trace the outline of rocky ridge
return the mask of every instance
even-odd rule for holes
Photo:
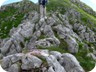
[[[78,60],[77,60],[78,58],[80,53],[85,54],[81,56],[85,56],[88,57],[92,59],[92,61],[96,60],[96,52],[95,48],[96,36],[96,32],[92,29],[89,27],[83,24],[81,18],[81,14],[73,9],[69,9],[71,10],[65,10],[67,11],[63,14],[57,11],[53,13],[50,12],[50,15],[48,15],[48,19],[42,22],[39,21],[39,14],[37,11],[33,11],[26,13],[28,14],[24,16],[24,19],[16,28],[14,27],[11,29],[9,34],[10,38],[2,39],[0,41],[0,58],[4,58],[2,60],[2,67],[9,72],[30,72],[34,71],[32,72],[83,72],[87,71],[83,69],[80,64]],[[85,50],[85,52],[82,51]],[[78,0],[73,0],[76,1]],[[53,48],[54,50],[51,49]],[[77,59],[75,58],[77,57]]]

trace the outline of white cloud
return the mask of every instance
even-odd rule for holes
[[[89,6],[94,10],[96,11],[96,0],[79,0],[85,3]]]
[[[96,11],[96,0],[89,0],[90,4],[90,7],[94,8],[92,9]]]
[[[91,3],[96,5],[96,0],[89,0]]]
[[[2,4],[6,1],[8,0],[0,0],[0,8]]]

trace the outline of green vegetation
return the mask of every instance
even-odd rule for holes
[[[0,38],[5,38],[9,36],[8,34],[9,34],[11,28],[12,30],[12,27],[17,27],[21,22],[24,14],[23,13],[21,14],[17,13],[19,14],[16,14],[17,8],[11,7],[7,7],[6,10],[5,10],[1,12],[0,13],[1,18],[0,19],[0,23],[1,21],[0,26],[0,30],[1,28],[0,33]]]
[[[26,54],[27,53],[30,51],[26,48],[23,48],[22,53]]]
[[[46,34],[45,36],[42,32],[40,36],[38,39],[42,39],[46,38]]]
[[[85,55],[82,54],[82,52],[80,52],[79,54],[76,55],[76,57],[80,63],[80,64],[84,68],[85,71],[87,71],[87,72],[93,69],[95,67],[95,61],[94,62],[92,58],[89,57],[86,57]],[[81,54],[80,54],[81,53]]]
[[[38,9],[37,5],[36,5],[33,3],[29,1],[28,2],[24,3],[26,2],[22,2],[18,3],[20,2],[14,3],[12,4],[14,5],[18,4],[18,7],[11,6],[9,5],[6,7],[4,8],[6,9],[0,12],[0,38],[3,38],[1,39],[8,37],[9,37],[9,33],[10,31],[13,27],[17,27],[21,22],[24,18],[24,16],[28,14],[28,12],[32,11],[33,10],[37,10]],[[20,8],[19,6],[20,4]],[[3,8],[2,6],[1,8]]]
[[[57,47],[53,46],[49,47],[44,47],[44,48],[40,46],[36,47],[39,49],[43,49],[44,50],[45,49],[46,51],[46,49],[50,51],[57,51],[62,53],[67,52],[65,50],[60,48],[56,46]]]
[[[90,14],[95,17],[96,17],[96,12],[94,11],[93,10],[93,9],[84,3],[82,2],[71,2],[74,4],[84,11]]]
[[[41,56],[37,56],[38,58],[42,60],[43,63],[41,64],[46,67],[48,66],[48,65],[47,61],[45,60],[47,59]]]
[[[69,0],[50,0],[47,6],[47,10],[49,14],[50,13],[51,16],[53,14],[51,13],[57,12],[63,14],[67,13],[69,14],[68,15],[69,20],[70,24],[74,24],[75,23],[75,19],[82,24],[83,24],[88,27],[95,32],[96,32],[96,15],[95,17],[96,13],[95,15],[91,14],[83,9],[83,8],[80,7],[79,4],[73,3]],[[27,2],[20,2],[20,6],[21,7],[17,7],[7,6],[6,9],[0,12],[0,39],[3,38],[1,39],[8,37],[9,37],[10,28],[11,30],[13,27],[17,27],[21,22],[24,18],[24,16],[28,14],[30,12],[34,10],[38,11],[38,6],[35,4],[29,1]],[[76,54],[75,55],[78,60],[83,68],[87,71],[91,70],[95,65],[95,63],[96,61],[92,60],[92,58],[88,57],[87,56],[88,52],[89,53],[94,51],[91,49],[92,46],[95,47],[96,50],[96,43],[92,43],[84,41],[82,42],[84,43],[78,43],[79,45],[79,52]],[[58,34],[54,31],[55,36],[60,40],[60,45],[58,46],[53,46],[44,48],[39,46],[36,48],[41,49],[48,49],[50,51],[58,51],[62,53],[64,53],[68,52],[68,46],[66,42],[62,39],[59,38]],[[67,12],[70,12],[72,9],[77,12],[80,13],[80,19],[76,18],[73,18],[73,16],[74,15],[70,14]],[[28,51],[28,49],[27,48],[23,48],[24,47],[22,43],[21,44],[21,45],[23,49],[22,51],[23,53],[27,53]],[[84,44],[87,44],[90,48],[88,51],[85,47],[84,49]],[[46,36],[42,34],[39,38],[40,39],[46,38]],[[91,10],[91,8],[89,6],[85,5],[84,4],[84,8],[87,8]],[[30,40],[30,38],[25,38],[24,42],[25,40],[25,42]],[[41,59],[42,59],[45,64],[46,64],[46,63],[45,59],[38,57]],[[62,21],[62,20],[60,17],[59,19]],[[38,23],[38,20],[35,22]],[[74,31],[77,33],[79,32]],[[19,4],[19,3],[15,3],[18,4]]]
[[[91,57],[87,57],[87,54],[91,52],[88,50],[87,51],[85,47],[84,49],[84,44],[83,43],[79,43],[79,52],[75,55],[78,60],[80,63],[80,64],[84,69],[84,70],[88,71],[92,70],[95,66],[95,64],[96,60],[95,62]]]
[[[61,1],[57,0],[50,0],[47,6],[47,11],[52,12],[56,12],[57,11],[63,14],[65,13],[63,12],[66,12],[67,7],[69,9],[70,4],[68,0],[59,0]]]
[[[55,0],[56,1],[52,0],[52,2],[53,2],[53,1],[58,3],[59,4],[53,3],[52,5],[52,6],[50,4],[51,4],[51,2],[48,7],[48,11],[49,9],[50,11],[54,9],[56,12],[57,10],[62,14],[63,14],[69,10],[70,9],[74,9],[75,11],[80,13],[80,15],[81,19],[80,19],[82,23],[94,31],[96,31],[94,29],[96,26],[96,17],[95,17],[91,14],[89,14],[89,13],[85,11],[77,5],[73,3],[69,2],[69,0],[64,0],[59,1]],[[86,48],[82,47],[85,46],[81,43],[79,43],[79,52],[75,55],[78,60],[83,68],[87,71],[89,71],[93,69],[95,65],[95,61],[91,58],[86,56],[88,52],[89,53],[93,51],[91,48],[87,51]],[[86,43],[86,42],[84,43],[90,45],[90,47],[95,45],[91,43]],[[71,24],[74,24],[74,18],[72,22],[70,19]],[[69,19],[72,18],[72,15],[70,15]],[[58,6],[59,8],[61,10],[58,10]],[[60,43],[64,43],[65,42],[60,41],[62,42]],[[85,5],[86,7],[91,8],[89,7]],[[51,6],[52,7],[54,8],[50,8],[50,6]],[[60,46],[62,47],[63,45],[63,44]],[[63,5],[63,10],[62,8]],[[63,2],[65,1],[65,3]],[[59,3],[60,2],[62,3]],[[88,22],[89,21],[91,22]]]
[[[80,13],[81,22],[85,24],[83,25],[86,25],[90,28],[95,31],[94,29],[96,26],[96,17],[93,17],[95,16],[87,12],[82,8],[81,8],[76,4],[73,3],[69,0],[59,0],[61,1],[57,0],[50,0],[48,5],[47,6],[47,11],[52,12],[58,12],[62,14],[66,13],[66,12],[71,10],[72,9],[76,10],[75,11]],[[91,11],[91,8],[89,6],[85,5],[84,6],[86,7],[87,8],[88,7]],[[72,17],[73,16],[69,14],[70,18],[69,16],[69,21]],[[76,19],[78,20],[77,17]],[[74,22],[75,18],[73,21]],[[96,13],[95,12],[95,14],[96,14]],[[71,20],[71,22],[72,22],[72,21]],[[80,22],[80,21],[79,20],[79,22]],[[89,21],[90,21],[90,22],[89,23]],[[74,24],[75,23],[73,23],[73,24]]]
[[[83,21],[85,25],[86,25],[90,28],[93,29],[91,28],[95,26],[96,28],[96,17],[95,17],[92,15],[91,15],[80,8],[75,5],[73,6],[77,8],[76,9],[79,13],[80,11],[81,17],[81,21]],[[87,21],[90,20],[92,24],[91,24]]]

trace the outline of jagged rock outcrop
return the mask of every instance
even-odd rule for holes
[[[84,72],[84,71],[80,65],[79,64],[79,63],[74,56],[68,53],[64,53],[66,54],[63,54],[61,60],[60,58],[60,62],[67,72]]]
[[[95,35],[93,31],[91,30],[89,30],[91,29],[87,27],[80,24],[75,23],[74,26],[73,25],[75,32],[76,30],[78,34],[82,40],[85,40],[89,42],[95,42]]]
[[[22,45],[24,49],[24,44],[25,46],[24,41],[27,37],[28,38],[33,37],[29,40],[31,40],[28,44],[29,49],[31,49],[34,47],[34,49],[36,45],[46,47],[55,46],[53,45],[57,46],[56,45],[58,46],[60,43],[60,42],[55,36],[51,26],[49,24],[48,26],[46,22],[42,22],[42,23],[42,25],[39,24],[41,24],[41,22],[39,22],[39,23],[35,25],[34,22],[35,24],[34,20],[35,21],[39,18],[36,18],[37,16],[35,12],[33,12],[35,16],[34,16],[32,21],[28,20],[24,20],[22,24],[19,25],[15,31],[14,32],[14,28],[13,31],[11,30],[12,33],[9,34],[11,34],[11,38],[7,41],[1,49],[1,52],[4,54],[9,53],[6,51],[12,52],[8,54],[10,54],[18,52],[21,52],[22,50]],[[72,53],[77,53],[78,51],[78,44],[76,40],[77,38],[79,41],[79,37],[76,35],[77,34],[73,32],[73,30],[68,28],[61,25],[56,25],[58,26],[54,26],[54,30],[56,30],[58,35],[59,35],[60,38],[65,40],[68,45],[68,50]],[[46,37],[50,37],[48,38],[42,39],[37,41],[37,40],[41,35],[37,35],[36,37],[36,32],[39,34],[42,32],[44,33]],[[40,26],[38,30],[39,31],[35,31],[33,34],[34,28],[36,28],[38,24],[38,26],[40,25]],[[31,48],[29,46],[29,44],[31,44]],[[37,39],[33,39],[35,36],[36,38]],[[34,41],[34,43],[31,42]],[[69,26],[71,26],[70,24]],[[13,48],[15,49],[12,49]]]
[[[14,69],[15,71],[16,72],[20,72],[21,70],[25,70],[29,72],[33,71],[35,72],[35,70],[43,72],[44,69],[44,72],[70,72],[74,71],[78,72],[76,71],[80,72],[84,72],[83,68],[81,67],[79,63],[74,56],[68,53],[62,54],[59,53],[61,52],[51,51],[50,52],[46,50],[38,50],[36,49],[28,53],[24,54],[25,53],[20,53],[7,56],[3,58],[1,66],[6,70],[9,72],[13,72]],[[58,59],[59,57],[59,61]]]
[[[73,53],[79,52],[78,51],[78,45],[75,38],[77,36],[73,31],[68,28],[61,25],[58,25],[54,28],[56,29],[58,34],[60,38],[65,40],[68,45],[68,50]]]
[[[12,29],[10,32],[10,36],[12,36],[4,43],[6,44],[3,44],[2,48],[0,48],[2,56],[3,55],[8,57],[6,57],[3,58],[2,67],[6,70],[13,71],[9,69],[15,68],[13,69],[19,72],[20,70],[19,66],[16,64],[12,64],[10,60],[10,59],[13,55],[11,54],[14,54],[22,52],[23,48],[25,48],[29,50],[29,51],[33,49],[35,49],[39,46],[44,48],[49,47],[55,46],[59,46],[61,42],[60,41],[57,37],[55,33],[54,35],[54,31],[58,33],[56,34],[60,37],[59,38],[64,40],[67,44],[68,48],[67,48],[69,52],[74,53],[78,53],[79,47],[78,43],[76,42],[78,41],[82,41],[82,40],[81,36],[80,36],[73,31],[72,27],[68,22],[68,25],[65,23],[65,26],[62,25],[62,22],[58,25],[54,23],[58,20],[53,19],[54,21],[54,22],[52,21],[51,23],[50,18],[50,16],[47,21],[48,22],[50,21],[50,23],[48,26],[47,23],[45,21],[41,23],[42,22],[40,22],[36,24],[35,24],[34,20],[35,22],[38,18],[36,14],[35,13],[37,12],[33,12],[35,16],[34,15],[33,20],[30,20],[30,17],[29,20],[26,20],[22,21],[22,22],[16,29]],[[63,65],[63,68],[62,65],[63,64],[64,64],[67,62],[65,61],[66,62],[61,64],[57,61],[63,58],[61,54],[54,52],[49,54],[52,54],[52,56],[48,57],[47,63],[49,60],[51,63],[50,67],[48,68],[48,72],[59,72],[57,71],[62,72],[67,72],[70,68],[70,71],[69,72],[73,71],[84,72],[84,71],[77,61],[74,65],[77,63],[76,68],[73,68],[73,63],[72,66],[70,65],[72,63],[69,62],[67,63],[70,63],[70,64],[65,66],[66,65]],[[30,70],[32,67],[33,71],[36,66],[36,68],[40,68],[40,67],[42,63],[42,60],[38,59],[38,57],[30,56],[28,56],[23,54],[21,54],[25,56],[18,58],[15,59],[17,60],[12,62],[17,62],[21,60],[19,59],[22,58],[24,59],[21,59],[22,63],[21,68],[23,70]],[[81,27],[79,26],[80,28],[77,27],[78,25],[75,27],[75,23],[73,27],[75,31],[76,30],[79,29],[78,33],[82,34],[80,33],[85,30],[84,26],[82,26],[82,28],[84,30],[79,30]],[[92,33],[90,37],[91,40],[91,41],[95,41],[94,36],[94,31],[92,36]],[[46,36],[42,39],[40,39],[40,37],[42,34],[42,33]],[[89,41],[88,39],[89,37],[86,37],[87,41]],[[62,62],[62,61],[64,62],[64,61],[67,57],[63,60],[60,61]],[[86,36],[85,34],[87,33],[84,33],[85,37]],[[91,31],[87,31],[88,33]],[[75,58],[71,61],[75,62],[73,61]],[[63,16],[61,15],[60,15],[61,17]],[[38,25],[38,30],[37,28]],[[54,13],[53,15],[55,15]],[[65,19],[63,20],[65,21]],[[8,54],[9,56],[7,56]],[[37,31],[34,31],[35,30]],[[32,61],[34,62],[31,62]]]
[[[96,23],[94,16],[90,16],[96,13],[92,12],[90,15],[90,12],[91,10],[87,12],[86,13],[87,9],[85,8],[81,9],[81,7],[85,4],[81,4],[80,1],[81,0],[61,0],[60,5],[59,4],[58,0],[57,0],[54,2],[53,0],[49,0],[51,1],[48,7],[48,12],[47,19],[43,21],[39,21],[39,15],[38,11],[34,9],[36,7],[33,7],[35,5],[37,8],[37,4],[33,4],[32,9],[30,11],[29,8],[26,12],[27,7],[31,8],[31,5],[29,1],[27,6],[26,6],[21,3],[17,3],[17,5],[9,4],[9,7],[12,6],[19,10],[16,13],[18,16],[20,12],[25,12],[20,23],[17,27],[14,27],[12,24],[12,28],[9,33],[8,32],[9,37],[4,39],[0,39],[0,59],[2,59],[2,68],[9,72],[53,72],[85,72],[85,70],[89,69],[86,63],[88,62],[89,67],[95,62],[96,58],[96,32],[93,27],[93,26],[96,27],[95,25]],[[12,18],[11,21],[15,20],[15,15],[11,15],[13,16],[9,16],[4,20],[8,20],[8,18]],[[0,9],[0,11],[6,10],[8,6],[4,6],[4,8]],[[50,4],[53,3],[54,3],[52,9],[50,9]],[[5,25],[4,30],[7,30],[7,26],[6,27]],[[84,9],[84,13],[82,13],[83,11]],[[0,31],[2,30],[4,29],[0,29]],[[4,23],[4,22],[5,21],[1,22]],[[20,7],[19,9],[17,8]],[[85,69],[82,68],[84,67]],[[63,4],[64,2],[64,6]],[[68,2],[68,6],[67,4]],[[55,8],[55,12],[54,10]],[[80,60],[80,64],[79,62]]]

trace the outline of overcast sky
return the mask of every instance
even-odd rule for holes
[[[92,8],[94,8],[92,9],[96,11],[96,0],[80,0],[90,6]],[[4,5],[5,4],[9,4],[9,3],[21,1],[22,0],[0,0],[0,7],[2,3]],[[37,2],[39,1],[37,0],[30,0],[36,3]]]
[[[23,0],[0,0],[0,6],[3,5],[15,2],[21,1]],[[35,3],[39,1],[37,0],[30,0],[33,1]]]
[[[80,0],[90,6],[92,8],[94,8],[92,9],[96,11],[96,0]]]

